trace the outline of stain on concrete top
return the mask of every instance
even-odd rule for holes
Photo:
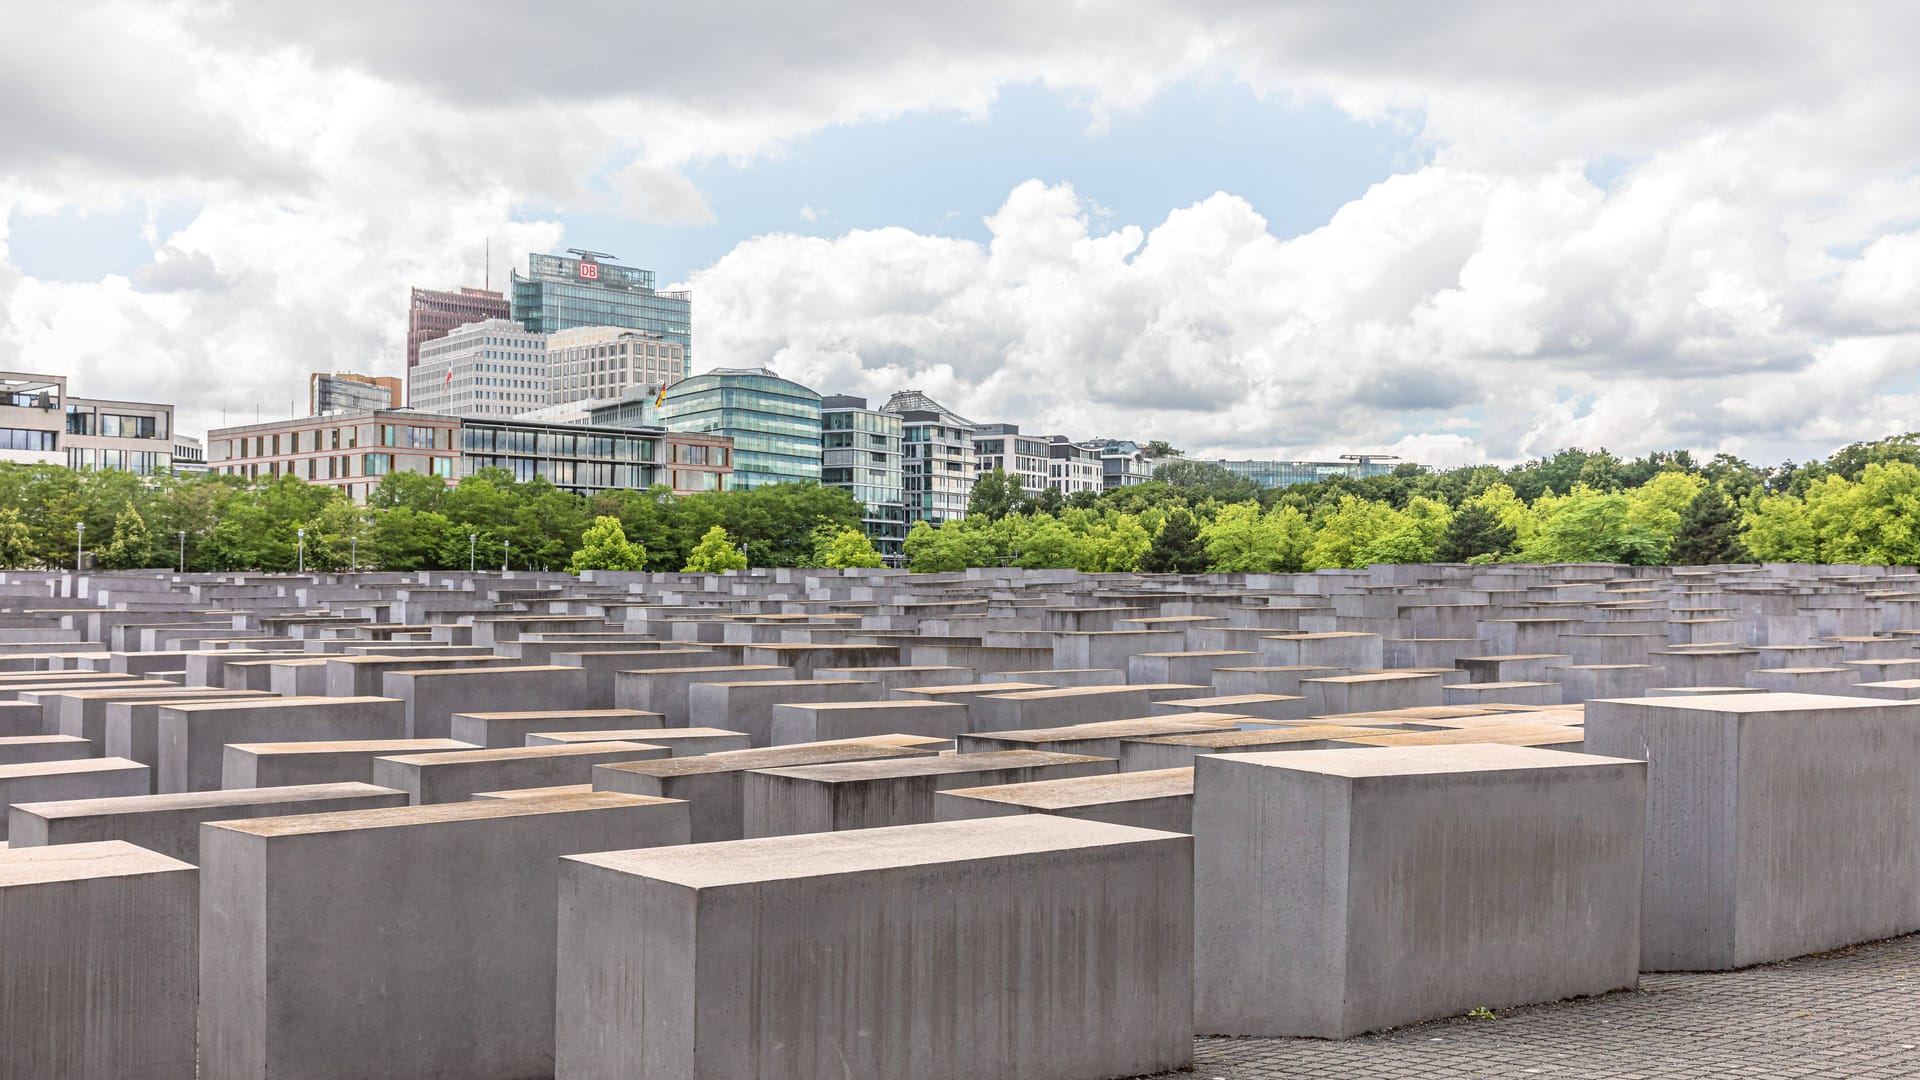
[[[306,835],[538,815],[589,812],[630,807],[660,805],[680,801],[612,792],[592,792],[533,798],[444,803],[252,819],[212,823],[203,826],[265,837]]]
[[[1193,767],[1186,767],[1037,781],[1022,783],[947,790],[944,794],[969,797],[1045,810],[1065,809],[1112,803],[1189,796],[1193,793]]]
[[[362,782],[333,783],[96,798],[16,804],[42,818],[63,820],[136,813],[154,813],[170,811],[299,802],[365,796],[405,794],[396,790]]]
[[[123,841],[113,841],[0,849],[0,889],[64,881],[143,875],[170,872],[198,872],[192,865]]]

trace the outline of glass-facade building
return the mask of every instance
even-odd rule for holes
[[[671,432],[722,434],[732,439],[732,487],[743,490],[780,483],[821,481],[822,452],[822,398],[817,392],[764,369],[733,369],[721,368],[689,377],[667,388],[655,416]]]
[[[530,254],[528,274],[513,271],[511,285],[511,314],[530,332],[548,334],[583,326],[619,327],[647,331],[681,347],[682,372],[691,366],[691,294],[686,291],[656,291],[654,271],[616,265],[587,258]]]
[[[1368,456],[1356,456],[1355,460],[1334,462],[1257,460],[1218,460],[1214,462],[1236,476],[1270,488],[1283,488],[1294,484],[1318,482],[1335,477],[1359,478],[1388,475],[1393,471],[1395,458]]]
[[[998,423],[977,425],[973,437],[977,471],[983,474],[998,468],[1020,480],[1024,491],[1032,494],[1049,486],[1049,441],[1043,437],[1023,436],[1016,425]]]
[[[866,506],[862,527],[874,546],[891,567],[904,562],[903,545],[906,529],[902,468],[903,425],[901,416],[868,408],[866,398],[832,394],[822,399],[823,438],[821,483],[845,489]]]

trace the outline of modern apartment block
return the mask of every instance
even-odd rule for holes
[[[315,372],[309,376],[309,416],[397,408],[403,405],[404,386],[398,377],[378,377],[346,372],[324,373]]]
[[[118,469],[145,476],[171,472],[174,443],[173,405],[70,396],[65,376],[0,371],[0,460],[29,464],[61,464],[77,470]]]
[[[1104,489],[1114,489],[1138,485],[1151,479],[1154,466],[1153,461],[1139,445],[1129,440],[1097,439],[1086,444],[1099,448],[1102,466],[1102,484]]]
[[[549,405],[550,380],[545,334],[528,331],[516,321],[491,319],[459,327],[422,347],[419,364],[409,370],[409,403],[413,409],[448,416],[505,418]]]
[[[686,346],[654,332],[611,326],[584,326],[551,332],[545,340],[549,385],[547,404],[551,406],[591,400],[617,400],[633,388],[655,392],[686,377]]]
[[[866,398],[846,395],[829,395],[822,398],[822,441],[821,484],[844,488],[867,507],[862,521],[865,532],[888,565],[898,565],[904,560],[903,545],[906,529],[902,465],[903,421],[899,415],[869,408]]]
[[[817,392],[765,369],[718,368],[686,378],[668,387],[657,411],[659,424],[676,433],[725,435],[730,438],[733,451],[732,487],[743,490],[780,483],[820,481],[822,458],[822,399]]]
[[[731,449],[723,438],[674,435],[658,429],[640,431],[431,414],[410,410],[383,410],[358,414],[305,418],[223,428],[209,432],[209,463],[215,472],[252,479],[289,475],[308,482],[339,487],[361,502],[383,477],[394,472],[414,472],[454,482],[487,467],[505,468],[520,482],[540,477],[565,490],[585,494],[613,488],[645,489],[659,482],[683,494],[722,488],[730,468]]]
[[[976,425],[973,437],[977,472],[984,474],[997,468],[1020,480],[1024,491],[1032,493],[1049,486],[1049,441],[1043,437],[1022,436],[1017,425],[996,423]]]
[[[688,371],[691,360],[691,293],[656,290],[654,272],[601,261],[612,256],[575,249],[569,253],[576,257],[530,254],[527,275],[512,272],[512,318],[534,333],[551,334],[577,327],[617,327],[646,331],[681,347],[682,372]]]
[[[1065,496],[1081,492],[1098,492],[1103,490],[1103,467],[1100,447],[1073,442],[1064,436],[1053,436],[1049,439],[1048,486],[1057,489]]]
[[[903,494],[908,525],[922,520],[934,525],[964,517],[977,473],[973,440],[975,425],[916,389],[894,393],[881,411],[901,416],[903,444]]]
[[[406,357],[409,373],[418,364],[421,349],[427,342],[439,339],[458,326],[490,319],[506,319],[512,316],[511,304],[504,294],[490,290],[465,287],[453,291],[416,288],[410,292]]]
[[[203,440],[176,432],[173,439],[172,462],[172,469],[175,475],[185,475],[205,473],[209,471],[205,458]]]

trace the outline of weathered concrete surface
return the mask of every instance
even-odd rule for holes
[[[596,731],[657,725],[663,720],[659,714],[627,709],[577,709],[573,710],[533,710],[529,711],[458,713],[451,718],[451,738],[488,749],[526,746],[529,734],[549,732]]]
[[[882,695],[878,684],[849,680],[789,680],[784,681],[710,682],[692,683],[688,688],[687,718],[690,724],[747,732],[755,747],[773,746],[772,728],[774,707],[784,704],[834,702],[876,701]]]
[[[938,1080],[1027,1077],[1112,1078],[1182,1067],[1191,1061],[1190,838],[1087,821],[1035,816],[695,846],[668,852],[614,852],[563,859],[556,1067],[559,1077],[681,1077],[690,1080],[786,1080],[802,1077]],[[805,990],[790,974],[805,969]]]
[[[1193,769],[1183,768],[1090,776],[981,787],[947,789],[935,794],[935,820],[946,821],[1041,813],[1172,832],[1192,833]]]
[[[1795,694],[1756,693],[1595,701],[1588,703],[1585,733],[1589,753],[1642,756],[1649,763],[1643,961],[1647,970],[1703,970],[1742,967],[1920,930],[1920,861],[1912,858],[1920,833],[1920,703]]]
[[[0,765],[0,809],[21,803],[127,796],[146,794],[150,788],[149,770],[145,765],[116,758],[85,758]],[[0,840],[8,839],[8,815],[0,816]]]
[[[366,809],[407,805],[406,793],[357,782],[300,786],[21,803],[11,807],[9,841],[14,848],[120,840],[190,863],[199,863],[199,827],[202,822]]]
[[[25,849],[0,848],[0,1076],[15,1080],[192,1080],[195,1076],[194,1012],[197,995],[196,955],[198,872],[190,865],[120,841]]]
[[[582,744],[500,748],[375,758],[373,769],[374,783],[406,792],[414,804],[468,801],[475,792],[574,784],[590,782],[596,765],[670,758],[669,747],[631,742],[599,742]]]
[[[1196,1027],[1204,1033],[1338,1038],[1441,1016],[1633,987],[1637,976],[1646,767],[1639,762],[1503,745],[1306,751],[1208,756],[1197,760],[1193,825],[1196,842]]]
[[[437,752],[472,750],[479,747],[450,739],[384,739],[376,740],[339,740],[312,742],[235,743],[224,747],[221,788],[231,789],[358,782],[372,783],[373,761],[380,757]]]
[[[752,770],[838,762],[931,757],[931,750],[902,746],[891,746],[877,741],[816,744],[809,746],[762,748],[666,760],[632,762],[598,767],[591,774],[595,789],[682,800],[690,803],[692,843],[742,839],[745,834],[745,778]]]
[[[159,759],[157,790],[162,793],[215,790],[220,787],[225,745],[233,743],[386,739],[405,738],[404,702],[388,698],[331,698],[309,697],[185,703],[161,706],[158,717]]]
[[[561,855],[685,842],[685,806],[609,793],[539,799],[496,800],[221,823],[204,825],[200,1041],[202,1080],[316,1080],[346,1077],[460,1077],[469,1080],[523,1080],[553,1073],[557,878]]]
[[[451,738],[451,717],[457,713],[551,709],[594,709],[612,704],[595,696],[584,671],[578,668],[527,665],[450,669],[444,668],[385,672],[382,681],[382,695],[403,700],[407,738]]]
[[[635,728],[603,731],[548,732],[528,734],[525,745],[529,747],[551,745],[576,745],[593,742],[621,741],[645,743],[669,748],[675,758],[750,748],[750,738],[744,733],[715,728],[667,727],[639,727]]]
[[[968,715],[965,705],[926,701],[871,701],[808,702],[776,703],[771,710],[770,743],[776,746],[808,742],[856,739],[885,734],[909,734],[951,740],[967,731]]]
[[[934,793],[949,788],[994,785],[1113,773],[1118,765],[1113,759],[1025,750],[1009,750],[984,753],[946,755],[894,761],[859,761],[759,770],[746,775],[744,825],[748,838],[916,824],[934,821]]]

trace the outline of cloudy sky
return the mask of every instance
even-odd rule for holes
[[[495,284],[530,251],[595,247],[695,290],[695,366],[765,365],[831,393],[921,388],[970,416],[1046,432],[1162,439],[1208,455],[1293,457],[1380,450],[1435,464],[1522,459],[1566,446],[1726,451],[1769,462],[1920,427],[1920,108],[1920,7],[1909,3],[1288,3],[1275,0],[1088,0],[958,5],[842,0],[838,4],[333,0],[9,0],[0,45],[0,367],[69,373],[78,393],[176,401],[184,431],[286,414],[312,370],[400,371],[407,286],[479,284],[489,243]]]

